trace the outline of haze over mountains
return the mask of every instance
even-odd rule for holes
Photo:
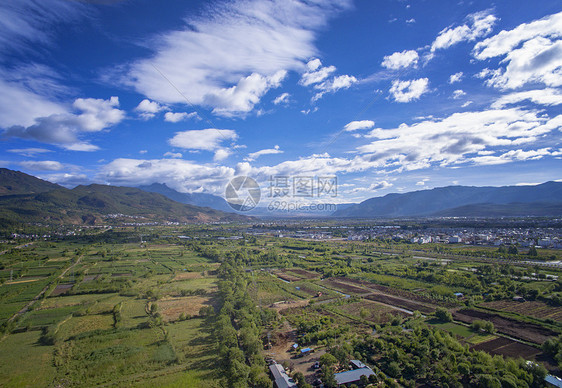
[[[372,198],[350,207],[335,212],[332,216],[339,217],[365,218],[373,217],[437,216],[555,216],[562,215],[562,182],[548,182],[534,186],[475,187],[459,186],[452,186],[412,192],[401,194],[391,194],[381,197]]]
[[[45,223],[102,224],[117,219],[133,222],[169,221],[184,222],[209,222],[247,220],[248,215],[262,217],[343,217],[350,218],[443,216],[448,217],[548,216],[562,216],[562,182],[549,182],[534,186],[479,187],[452,186],[372,198],[357,204],[345,204],[332,214],[327,211],[316,211],[303,208],[290,211],[270,211],[265,207],[258,207],[252,211],[236,214],[224,199],[215,195],[203,193],[180,193],[162,184],[157,183],[139,188],[123,187],[94,184],[68,189],[23,173],[6,169],[0,169],[0,223],[23,223],[36,222]]]

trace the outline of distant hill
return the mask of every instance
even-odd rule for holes
[[[355,218],[376,217],[433,216],[493,216],[497,215],[508,216],[543,215],[562,215],[562,183],[556,182],[549,182],[534,186],[475,187],[459,186],[452,186],[412,192],[401,194],[389,194],[382,197],[371,198],[356,205],[332,213],[333,217],[351,217]]]
[[[228,213],[212,209],[178,203],[160,194],[146,192],[136,188],[110,186],[94,184],[86,186],[77,186],[72,190],[40,180],[23,173],[12,171],[13,174],[5,173],[12,177],[10,182],[11,190],[16,194],[0,196],[0,223],[5,225],[14,223],[97,224],[111,223],[115,220],[140,223],[158,221],[185,222],[207,222],[244,220],[248,217],[232,213]],[[54,189],[45,190],[50,187]]]
[[[9,195],[40,193],[62,188],[62,186],[48,182],[27,174],[21,172],[3,168],[0,168],[0,196]]]
[[[208,207],[214,209],[229,212],[233,212],[233,209],[228,204],[224,198],[215,195],[204,193],[181,193],[168,187],[166,184],[154,183],[152,185],[140,186],[138,188],[144,191],[158,193],[163,195],[175,201],[180,203],[204,207]]]

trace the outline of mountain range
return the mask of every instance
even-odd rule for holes
[[[166,184],[154,183],[150,185],[140,186],[138,188],[144,191],[162,194],[168,198],[180,203],[203,207],[207,207],[218,210],[228,212],[233,212],[233,210],[224,198],[212,194],[204,193],[181,193],[168,187]]]
[[[95,184],[68,189],[20,172],[0,168],[0,224],[29,223],[70,224],[101,224],[110,223],[116,220],[142,223],[159,221],[182,222],[222,222],[248,220],[246,216],[221,211],[209,208],[180,203],[172,200],[161,194],[146,191],[136,188],[112,186]]]
[[[451,186],[400,194],[389,194],[382,197],[375,197],[344,209],[338,210],[331,215],[335,217],[363,218],[378,217],[444,216],[456,217],[471,216],[557,216],[562,215],[562,182],[547,182],[542,184],[533,186],[477,187],[467,186]]]

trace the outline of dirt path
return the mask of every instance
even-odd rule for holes
[[[45,286],[41,292],[37,295],[26,305],[22,309],[17,312],[10,318],[6,321],[9,323],[15,320],[19,316],[23,314],[28,311],[31,306],[44,295],[53,282],[51,282]],[[66,274],[69,271],[81,262],[83,255],[81,255],[77,260],[63,271],[55,280],[62,279]]]
[[[403,297],[395,295],[389,294],[353,283],[345,282],[338,278],[337,282],[345,286],[348,286],[365,290],[366,293],[362,293],[355,296],[362,299],[368,299],[369,296],[381,295],[386,297],[390,300],[394,299],[395,300],[402,301],[405,306],[417,306],[424,307],[428,309],[434,310],[434,308],[423,303],[418,301],[413,300]],[[409,314],[413,314],[413,310],[403,308],[389,303],[376,300],[371,301],[378,303]]]

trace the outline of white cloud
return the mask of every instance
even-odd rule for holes
[[[504,155],[501,160],[507,161],[531,155],[529,149],[522,153],[514,153],[505,149],[518,149],[523,145],[530,147],[539,139],[556,130],[562,128],[562,114],[551,119],[539,112],[515,108],[509,109],[493,109],[484,111],[456,113],[442,119],[425,120],[411,125],[403,124],[396,128],[390,129],[375,128],[365,137],[375,139],[372,143],[358,147],[358,152],[370,156],[372,161],[378,161],[387,166],[395,165],[408,170],[428,167],[432,165],[449,166],[465,163],[480,164],[498,159],[493,154],[482,156],[481,151],[492,151]]]
[[[213,159],[215,161],[220,161],[224,160],[229,157],[229,156],[233,153],[228,149],[221,148],[216,150]]]
[[[413,18],[406,20],[406,23],[411,24],[411,23],[415,23],[417,21]]]
[[[334,92],[341,89],[346,89],[357,82],[357,79],[353,76],[346,75],[342,75],[333,78],[332,80],[328,80],[314,86],[319,92],[313,96],[312,100],[315,101],[321,98],[325,94],[329,92]]]
[[[3,90],[0,94],[0,127],[7,128],[15,125],[28,126],[32,125],[37,118],[49,116],[53,114],[63,114],[68,110],[64,105],[54,101],[51,97],[39,93],[26,82],[28,80],[19,78],[15,79],[5,72],[0,72],[0,90]],[[48,78],[37,75],[37,79],[45,80]]]
[[[108,128],[122,121],[125,116],[125,112],[118,109],[119,101],[117,97],[112,97],[108,100],[90,98],[86,99],[79,98],[74,101],[73,107],[82,113],[75,114],[71,113],[53,114],[49,116],[36,118],[34,124],[29,126],[14,125],[6,129],[4,133],[6,136],[23,138],[56,145],[69,150],[84,151],[95,151],[97,147],[89,143],[80,140],[80,134],[91,132],[98,132]]]
[[[165,121],[175,123],[186,120],[190,118],[198,117],[197,113],[195,112],[188,113],[186,112],[166,112],[164,115],[164,119]]]
[[[420,96],[429,91],[428,86],[429,82],[427,78],[420,78],[422,79],[404,81],[394,80],[391,87],[390,92],[395,101],[400,102],[409,102],[413,100],[419,99]]]
[[[464,108],[467,107],[473,103],[473,101],[469,100],[467,101],[460,106]]]
[[[355,188],[349,191],[350,194],[352,194],[360,192],[370,192],[382,190],[386,189],[393,186],[393,184],[386,181],[378,181],[380,182],[375,182],[366,187],[363,187]]]
[[[431,52],[434,52],[439,49],[445,49],[463,41],[473,41],[478,38],[488,35],[492,30],[493,26],[498,19],[487,11],[484,11],[476,13],[467,16],[469,23],[454,28],[448,27],[441,31],[431,46]]]
[[[92,183],[90,179],[84,174],[76,173],[56,173],[52,174],[42,175],[38,178],[70,188],[74,187],[78,185],[86,185]]]
[[[174,31],[165,33],[150,42],[155,52],[150,58],[133,63],[125,81],[133,85],[137,91],[152,99],[166,103],[185,103],[184,98],[165,81],[160,72],[187,97],[192,104],[210,106],[216,114],[229,116],[246,114],[253,109],[267,91],[279,85],[287,70],[303,71],[305,67],[304,61],[316,54],[317,50],[314,44],[317,32],[326,25],[330,17],[351,6],[351,2],[347,0],[321,0],[310,2],[276,0],[265,2],[257,0],[239,0],[217,4],[200,18],[190,17],[184,25]]]
[[[276,105],[282,104],[280,103],[286,104],[289,102],[290,94],[285,92],[286,93],[283,93],[274,99],[273,103]]]
[[[417,52],[413,50],[405,50],[401,52],[396,52],[389,56],[385,56],[381,65],[386,68],[396,70],[402,68],[406,68],[412,66],[416,66],[419,60],[419,56]]]
[[[222,194],[228,181],[234,177],[234,169],[229,167],[203,164],[176,158],[144,160],[140,159],[131,159],[119,158],[102,167],[96,178],[97,180],[115,185],[136,186],[154,183],[164,183],[170,187],[181,192],[189,192],[205,190]]]
[[[144,154],[148,153],[148,150],[141,150],[140,149],[139,154]]]
[[[476,45],[473,51],[475,58],[482,60],[502,56],[506,57],[500,62],[507,66],[494,70],[489,70],[480,74],[481,78],[488,77],[487,84],[502,89],[515,89],[531,83],[541,83],[550,87],[562,86],[562,12],[526,24],[522,24],[509,31],[502,31],[496,35],[486,39]]]
[[[63,164],[57,161],[25,161],[18,163],[23,167],[30,170],[39,171],[59,171],[65,168]]]
[[[336,67],[334,66],[322,67],[322,64],[320,60],[316,58],[308,62],[307,67],[308,71],[303,74],[299,84],[306,86],[319,83],[323,81],[336,71]]]
[[[525,100],[529,100],[536,104],[547,106],[562,105],[562,92],[558,89],[546,88],[541,90],[532,90],[507,94],[496,100],[492,105],[493,108],[501,108],[511,104],[515,104]]]
[[[180,153],[166,152],[164,155],[164,157],[171,158],[182,158],[183,155]]]
[[[462,80],[463,76],[463,72],[458,72],[454,74],[452,74],[449,78],[449,84],[453,84],[454,83],[459,82]]]
[[[70,23],[81,18],[86,12],[86,8],[78,3],[61,0],[43,1],[29,1],[5,0],[0,3],[0,44],[3,49],[0,55],[4,55],[10,50],[19,51],[31,51],[35,49],[34,44],[44,45],[52,43],[54,32],[54,27],[63,23]]]
[[[209,129],[197,130],[190,130],[181,132],[177,132],[173,138],[169,139],[169,144],[175,147],[186,149],[200,150],[215,151],[224,148],[221,143],[230,141],[234,141],[239,137],[234,130],[207,128]],[[225,155],[222,152],[218,156]]]
[[[52,152],[54,151],[42,148],[26,148],[22,149],[9,149],[6,151],[19,154],[23,156],[30,157],[34,157],[38,154]]]
[[[455,90],[452,95],[453,99],[458,99],[466,95],[466,94],[467,93],[460,89],[456,90]]]
[[[143,99],[138,105],[135,109],[143,119],[147,120],[153,118],[159,112],[168,108],[154,101],[151,101],[147,99]]]
[[[337,69],[334,66],[324,67],[319,59],[310,60],[307,65],[308,71],[304,73],[299,83],[304,86],[308,86],[312,85],[314,89],[320,91],[313,96],[312,101],[315,101],[323,97],[323,95],[329,92],[334,92],[340,89],[347,89],[353,84],[357,82],[357,80],[354,76],[346,75],[335,76],[329,79],[330,75]]]
[[[271,149],[265,149],[255,152],[248,154],[248,156],[243,160],[248,161],[253,161],[257,159],[259,157],[263,155],[274,154],[280,154],[284,152],[285,151],[280,150],[280,146],[276,145]]]
[[[344,126],[344,131],[348,131],[349,132],[361,129],[368,129],[373,128],[375,124],[374,121],[368,120],[362,120],[360,121],[353,121],[349,123]]]

